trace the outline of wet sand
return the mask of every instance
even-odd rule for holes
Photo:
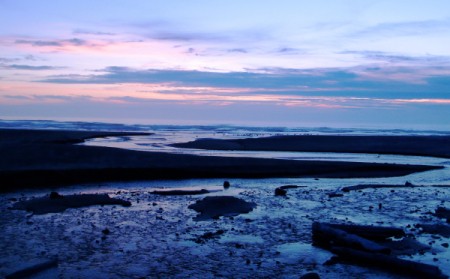
[[[21,188],[47,187],[71,184],[107,181],[128,181],[133,180],[158,179],[212,178],[216,177],[229,178],[305,177],[349,178],[356,177],[380,177],[401,176],[417,172],[441,168],[434,166],[366,163],[319,161],[296,161],[269,159],[245,158],[208,157],[180,154],[170,154],[159,152],[145,152],[103,147],[83,146],[74,144],[90,138],[110,136],[147,135],[144,133],[96,132],[53,130],[14,130],[2,129],[0,133],[0,175],[1,186],[0,191],[9,191]]]
[[[276,278],[298,278],[308,272],[317,272],[321,278],[362,278],[381,279],[408,278],[382,269],[361,267],[349,263],[324,264],[334,256],[331,252],[312,245],[312,225],[315,221],[352,225],[395,227],[404,231],[407,236],[406,240],[417,241],[424,245],[425,252],[419,254],[413,249],[400,258],[439,267],[446,274],[450,274],[450,253],[448,237],[444,233],[449,230],[446,221],[432,214],[439,206],[450,207],[448,200],[450,188],[422,187],[395,189],[394,195],[391,188],[369,189],[348,192],[337,198],[329,198],[328,193],[336,191],[349,184],[350,180],[311,179],[273,180],[267,179],[255,181],[233,179],[228,190],[201,195],[154,195],[153,190],[177,189],[174,182],[116,183],[95,189],[113,198],[129,201],[132,206],[126,207],[113,205],[72,208],[59,213],[31,214],[23,210],[8,209],[18,202],[38,199],[49,194],[46,190],[38,190],[0,194],[0,212],[3,219],[0,223],[0,278],[17,270],[21,264],[31,265],[37,260],[58,258],[58,267],[48,271],[54,274],[48,278]],[[257,205],[252,211],[231,217],[222,216],[212,220],[197,220],[198,212],[190,208],[206,198],[231,196]],[[196,189],[219,190],[222,180],[195,180]],[[75,193],[92,193],[92,187],[74,186],[73,188],[55,189],[63,195],[69,196]],[[275,188],[294,182],[307,187],[288,188],[286,197],[274,195]],[[188,182],[177,183],[184,187]]]
[[[233,150],[256,151],[286,151],[309,152],[327,152],[350,153],[384,154],[401,155],[424,156],[450,158],[450,136],[353,136],[303,135],[301,136],[277,136],[261,138],[235,139],[231,140],[215,139],[199,139],[193,142],[174,144],[173,146],[185,148],[192,148],[214,150]]]

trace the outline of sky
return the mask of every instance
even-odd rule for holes
[[[67,1],[45,0],[0,0],[0,119],[42,119],[157,124],[227,124],[236,125],[405,128],[450,130],[450,0],[320,0],[313,1],[295,0],[189,0],[87,0]]]

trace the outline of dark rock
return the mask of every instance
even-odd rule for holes
[[[223,184],[224,189],[227,189],[231,186],[229,181],[224,181]]]
[[[192,209],[200,213],[200,214],[193,219],[196,221],[202,221],[219,218],[221,216],[236,216],[243,213],[247,213],[253,210],[256,206],[256,204],[251,202],[247,202],[244,200],[231,196],[216,196],[214,197],[206,197],[203,199],[198,201],[194,204],[191,204],[188,208]]]
[[[417,227],[422,229],[422,233],[434,234],[435,235],[440,235],[444,237],[450,237],[450,226],[443,224],[416,224]]]
[[[333,193],[328,193],[328,197],[331,198],[339,197],[343,197],[344,195],[341,193],[331,192]]]
[[[433,215],[439,218],[441,218],[446,219],[447,223],[450,223],[450,209],[443,207],[438,207]]]
[[[215,232],[208,232],[196,238],[195,242],[199,244],[203,244],[207,241],[211,239],[217,238],[221,235],[225,233],[225,231],[220,229]]]
[[[71,195],[62,196],[54,192],[62,198],[41,197],[15,203],[12,208],[16,210],[22,210],[31,211],[35,214],[41,214],[61,212],[69,208],[77,208],[95,205],[114,205],[131,206],[131,202],[115,198],[111,198],[106,194],[93,194]],[[57,195],[53,194],[54,197]]]
[[[414,186],[411,182],[407,181],[406,181],[404,185],[406,186],[410,186],[410,187]]]
[[[50,199],[59,199],[63,198],[63,196],[56,192],[51,192],[49,196]]]
[[[344,231],[348,233],[354,234],[367,239],[374,240],[385,240],[392,237],[397,238],[401,238],[406,236],[404,231],[400,228],[392,227],[387,227],[371,226],[363,225],[345,224],[341,224],[321,223]]]
[[[355,249],[377,253],[389,254],[392,250],[387,247],[379,244],[371,240],[367,239],[355,234],[350,233],[341,228],[335,227],[331,224],[324,223],[314,222],[312,226],[312,234],[313,244],[322,248],[329,249],[336,245],[344,247],[349,247]]]
[[[286,196],[287,192],[287,191],[281,188],[276,188],[275,191],[275,196]]]
[[[390,272],[412,276],[415,278],[430,278],[443,279],[448,277],[442,273],[438,267],[431,265],[402,259],[392,256],[376,253],[372,253],[364,251],[341,247],[334,247],[331,251],[339,256],[344,261],[353,264],[364,266],[380,268]]]
[[[104,228],[106,229],[102,230],[102,233],[106,235],[110,233],[110,230],[108,228]]]
[[[311,272],[311,273],[304,274],[304,275],[299,278],[301,279],[320,279],[320,276],[316,273],[315,272]]]
[[[447,243],[443,243],[440,245],[446,248],[450,247],[449,246],[449,244]]]
[[[51,260],[47,260],[43,262],[30,266],[12,273],[5,276],[6,279],[19,278],[29,278],[35,276],[36,274],[48,269],[53,268],[58,266],[58,261],[57,259],[53,259]]]

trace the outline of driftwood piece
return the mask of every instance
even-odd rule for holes
[[[154,194],[166,196],[179,195],[198,195],[210,193],[211,192],[205,189],[200,189],[202,190],[156,190],[150,193]]]
[[[358,225],[338,224],[322,223],[337,229],[339,229],[351,234],[354,234],[367,239],[374,240],[382,240],[386,239],[390,237],[400,238],[405,236],[405,233],[402,228],[388,227],[370,226]]]
[[[7,279],[11,279],[28,278],[38,273],[51,268],[59,266],[58,265],[58,260],[56,259],[52,259],[54,260],[50,260],[33,265],[17,271],[9,274],[4,277]]]
[[[343,260],[350,263],[364,266],[381,268],[392,272],[411,276],[414,278],[434,278],[439,279],[448,277],[442,273],[438,267],[430,265],[407,260],[399,259],[399,258],[387,255],[370,253],[349,248],[340,247],[336,247],[330,250],[337,255]]]
[[[418,187],[418,186],[411,184],[400,185],[382,184],[359,184],[361,185],[357,185],[344,187],[341,189],[343,192],[347,192],[359,190],[370,189],[389,188],[411,188]]]
[[[77,208],[90,206],[95,205],[114,205],[131,206],[131,203],[128,201],[116,198],[111,198],[106,194],[91,194],[71,195],[67,195],[63,196],[53,191],[49,196],[22,201],[18,202],[13,205],[12,209],[21,210],[31,211],[35,214],[41,214],[61,212],[69,208]]]
[[[377,243],[354,234],[348,233],[341,229],[333,227],[325,223],[314,222],[312,226],[313,243],[318,246],[328,249],[335,246],[339,246],[350,247],[354,249],[362,250],[377,253],[389,254],[391,252],[390,248],[380,245]]]
[[[291,185],[283,185],[285,186],[281,186],[278,188],[286,190],[289,189],[302,188],[306,188],[307,186]]]

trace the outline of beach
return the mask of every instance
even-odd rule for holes
[[[383,164],[348,162],[316,161],[296,161],[265,159],[222,157],[208,157],[178,154],[168,154],[160,152],[142,152],[113,148],[76,145],[87,139],[99,137],[114,136],[124,136],[143,135],[138,133],[47,130],[26,130],[4,129],[0,131],[0,149],[2,156],[0,160],[0,179],[9,182],[2,185],[1,191],[13,190],[23,187],[36,187],[105,181],[122,181],[152,179],[173,179],[226,177],[233,178],[305,177],[329,177],[340,178],[363,177],[380,177],[399,176],[421,171],[433,170],[440,167],[421,165]],[[291,150],[298,145],[287,143],[282,139],[274,144],[270,143],[270,148],[277,150],[280,145]],[[330,151],[331,142],[341,142],[331,138],[327,145]],[[365,141],[376,140],[366,136]],[[258,149],[258,139],[253,148]],[[348,142],[347,147],[353,146],[353,142]],[[312,137],[311,142],[317,141]],[[390,144],[385,147],[390,149]]]
[[[411,278],[408,274],[399,274],[381,267],[370,267],[353,262],[330,262],[334,255],[331,251],[313,244],[312,227],[315,222],[383,227],[393,227],[405,233],[400,242],[403,248],[392,248],[396,258],[439,268],[444,277],[449,274],[450,259],[448,239],[450,228],[444,219],[435,214],[438,208],[449,208],[450,185],[440,176],[449,174],[445,163],[448,145],[436,147],[434,142],[444,137],[430,137],[430,145],[414,143],[430,156],[437,155],[442,158],[426,159],[423,163],[409,164],[319,160],[289,160],[235,157],[200,156],[187,154],[137,151],[103,146],[89,146],[84,143],[93,139],[152,138],[154,131],[131,132],[4,129],[0,132],[0,148],[3,156],[0,160],[0,178],[2,182],[0,234],[1,276],[24,270],[29,266],[41,268],[32,278],[83,278],[182,278],[191,277],[214,278],[297,278],[312,272],[324,278]],[[329,153],[334,143],[336,152],[368,152],[349,137],[325,136],[321,144],[315,137],[291,136],[287,137],[260,137],[239,140],[238,144],[249,150],[298,150],[299,143],[326,146]],[[404,154],[411,153],[407,141],[393,142],[391,137],[362,136],[354,139],[381,144],[386,137],[384,149],[376,152]],[[214,139],[180,144],[195,145],[199,148],[237,148],[236,140]]]

